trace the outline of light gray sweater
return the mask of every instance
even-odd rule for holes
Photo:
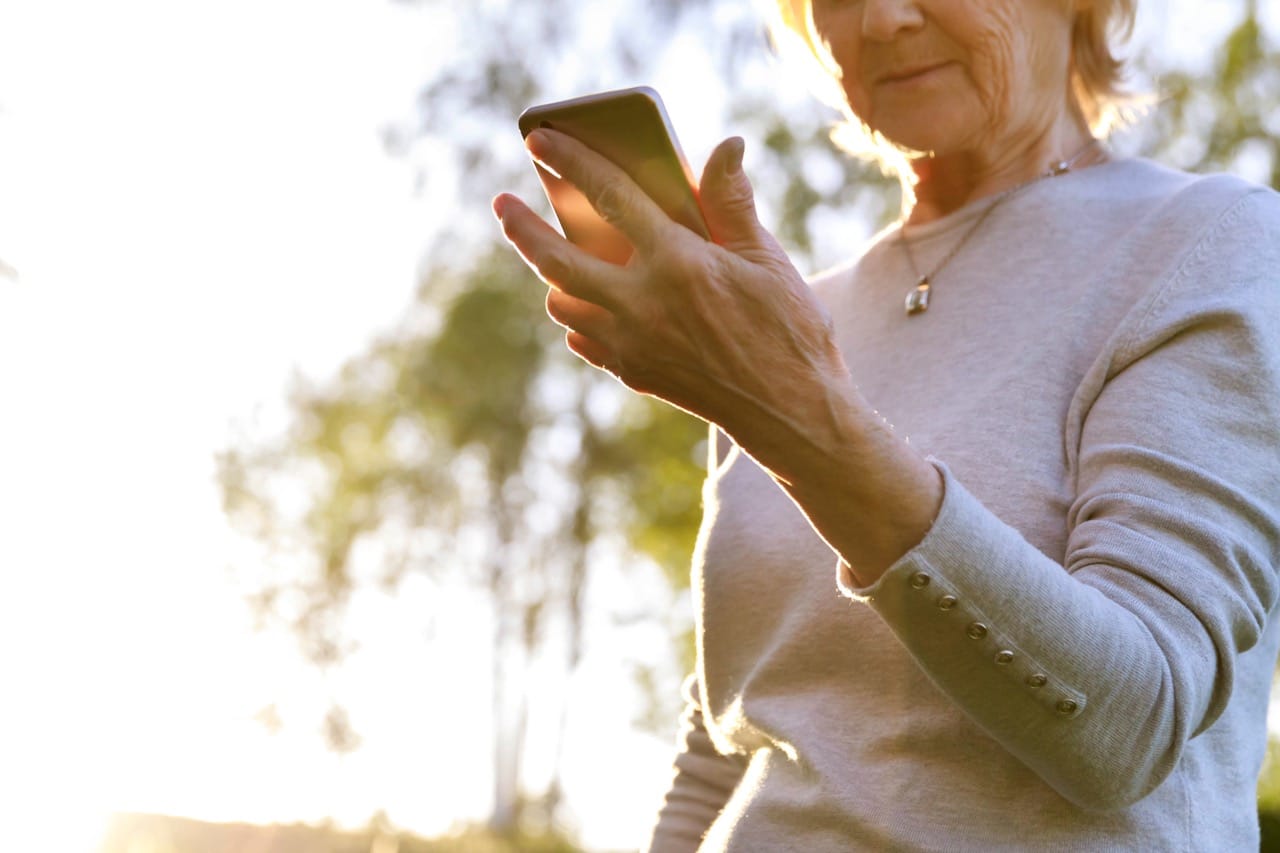
[[[1190,177],[1142,160],[1123,160],[1042,181],[1002,204],[936,278],[928,313],[907,318],[902,301],[915,282],[895,227],[880,235],[855,263],[819,277],[813,287],[832,314],[842,350],[864,397],[943,472],[946,497],[928,536],[871,587],[860,590],[789,498],[749,457],[716,436],[693,569],[698,651],[672,784],[654,830],[652,849],[719,851],[975,850],[1257,850],[1255,783],[1265,749],[1269,687],[1277,655],[1280,531],[1280,196],[1230,177]],[[919,268],[931,269],[973,223],[989,200],[908,232]]]

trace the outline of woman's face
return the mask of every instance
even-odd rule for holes
[[[1068,86],[1073,0],[811,0],[815,28],[841,72],[841,83],[852,110],[863,122],[897,144],[910,149],[944,154],[959,151],[976,151],[1017,141],[1018,136],[1039,134],[1071,104]]]

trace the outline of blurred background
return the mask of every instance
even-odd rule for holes
[[[509,189],[547,209],[514,124],[527,104],[644,83],[661,90],[695,172],[721,137],[742,134],[764,218],[808,273],[845,258],[896,214],[898,193],[881,175],[839,156],[826,137],[835,115],[808,95],[804,75],[772,46],[759,0],[223,0],[219,2],[6,0],[0,11],[0,742],[0,848],[27,851],[210,851],[627,850],[639,844],[668,780],[680,680],[692,663],[686,568],[698,517],[704,426],[632,395],[571,359],[542,311],[543,288],[501,243],[488,200]],[[1198,171],[1225,170],[1280,187],[1280,1],[1143,0],[1134,40],[1135,88],[1158,96],[1148,116],[1114,139],[1114,149]],[[1280,805],[1280,770],[1268,762],[1259,790],[1265,828]]]

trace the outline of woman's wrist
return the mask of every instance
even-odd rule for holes
[[[782,425],[791,435],[771,443],[777,458],[772,462],[757,457],[802,510],[820,536],[838,553],[861,586],[869,585],[923,540],[939,510],[943,495],[942,479],[936,468],[895,433],[891,425],[863,399],[846,374],[843,381],[823,383],[822,394],[810,398],[803,417],[787,417]]]

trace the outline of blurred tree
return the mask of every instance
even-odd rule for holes
[[[464,4],[415,0],[453,21],[464,53],[429,80],[419,95],[414,119],[385,131],[388,151],[419,164],[419,189],[459,211],[452,225],[430,242],[416,299],[401,323],[323,384],[298,380],[290,400],[291,426],[280,436],[241,442],[219,457],[225,511],[242,529],[276,553],[274,574],[263,568],[254,603],[264,618],[282,619],[294,629],[307,656],[320,666],[336,666],[353,646],[342,619],[353,593],[374,584],[393,589],[409,573],[426,573],[444,587],[464,582],[483,590],[492,612],[489,646],[494,750],[493,830],[510,833],[530,818],[552,821],[560,799],[557,778],[531,802],[520,787],[530,702],[545,701],[527,687],[530,664],[550,649],[563,649],[560,666],[570,674],[583,656],[583,598],[593,567],[606,555],[658,561],[677,590],[687,584],[687,560],[698,517],[702,424],[672,409],[637,398],[565,354],[557,329],[542,317],[543,290],[499,239],[486,205],[497,190],[514,189],[530,200],[541,195],[514,129],[514,117],[530,103],[645,82],[684,32],[711,55],[719,80],[707,81],[723,126],[748,138],[749,167],[765,217],[803,269],[818,267],[857,248],[844,231],[835,239],[833,221],[861,221],[866,231],[897,213],[897,190],[877,172],[836,153],[826,138],[832,114],[812,102],[780,106],[763,80],[773,73],[759,6],[728,0],[493,0]],[[1277,53],[1260,28],[1254,4],[1241,2],[1240,17],[1208,78],[1151,64],[1164,104],[1132,137],[1135,149],[1192,169],[1257,165],[1264,153],[1273,183],[1277,172]],[[351,722],[335,709],[324,726],[335,747],[354,747],[359,739]],[[608,531],[622,532],[630,550],[614,551]],[[671,699],[655,700],[666,726]]]
[[[1207,74],[1162,66],[1156,58],[1146,62],[1158,84],[1156,108],[1137,130],[1141,150],[1169,164],[1193,172],[1229,171],[1280,189],[1280,50],[1275,33],[1267,33],[1260,18],[1257,0],[1238,0],[1238,20],[1220,46],[1211,53],[1212,61]]]

